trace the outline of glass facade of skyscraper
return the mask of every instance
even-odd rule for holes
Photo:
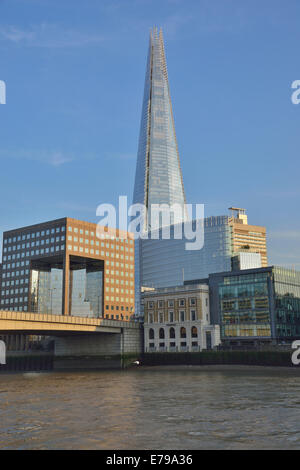
[[[169,87],[167,69],[162,32],[158,33],[157,28],[154,28],[150,35],[143,101],[138,151],[137,158],[133,203],[143,204],[147,210],[143,217],[142,229],[146,231],[153,229],[151,221],[151,204],[166,204],[170,206],[176,203],[182,208],[182,217],[176,221],[187,219],[184,209],[185,197],[177,143]],[[139,313],[140,301],[140,290],[141,248],[140,243],[137,239],[135,246],[135,284],[136,312]]]
[[[185,198],[174,124],[164,49],[162,32],[158,33],[156,27],[150,35],[150,40],[147,65],[141,123],[133,202],[144,204],[148,210],[152,204],[172,204],[176,203],[183,206],[185,202]],[[150,213],[146,219],[144,229],[147,230],[151,229],[151,222]]]
[[[182,285],[184,281],[208,277],[209,273],[227,271],[231,269],[231,230],[226,216],[204,218],[204,246],[199,250],[186,250],[186,243],[190,241],[185,238],[179,239],[174,239],[171,232],[171,239],[167,240],[161,239],[161,229],[160,232],[160,239],[153,239],[141,240],[141,285],[144,287],[167,287],[177,285]]]

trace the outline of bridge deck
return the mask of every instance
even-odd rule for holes
[[[28,332],[33,332],[44,335],[53,332],[70,332],[113,333],[120,333],[122,328],[132,328],[136,329],[141,327],[138,323],[125,321],[110,320],[99,318],[93,318],[47,314],[41,314],[28,312],[6,311],[0,311],[0,333],[15,332],[15,333]]]

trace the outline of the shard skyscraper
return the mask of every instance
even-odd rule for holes
[[[173,116],[162,31],[158,32],[157,28],[152,29],[150,36],[142,112],[136,170],[133,203],[141,203],[146,207],[147,211],[144,217],[144,231],[151,231],[151,221],[150,212],[152,204],[179,204],[182,208],[182,220],[186,219],[184,206],[185,202],[185,197]],[[139,241],[136,240],[136,259],[135,263],[136,269],[136,310],[139,310],[139,302],[141,282],[140,273],[142,260],[140,258]]]

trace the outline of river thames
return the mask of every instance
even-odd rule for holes
[[[0,449],[137,449],[175,450],[186,449],[300,449],[300,371],[295,369],[228,366],[190,367],[176,367],[140,368],[122,371],[76,372],[0,374]]]

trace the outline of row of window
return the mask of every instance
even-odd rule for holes
[[[160,323],[164,323],[168,322],[173,323],[175,318],[175,316],[173,311],[169,311],[167,315],[161,312],[158,315],[158,322]],[[179,321],[182,322],[186,321],[186,312],[182,309],[179,313]],[[190,310],[190,320],[192,321],[196,321],[197,319],[197,314],[196,310]],[[154,313],[149,311],[148,316],[148,322],[150,323],[154,323]]]
[[[106,252],[106,253],[103,251],[99,252],[99,250],[95,250],[92,248],[84,248],[79,246],[79,247],[75,245],[68,245],[68,250],[88,254],[95,254],[99,256],[101,253],[101,256],[114,257],[114,256],[117,258],[124,259],[124,255],[115,254],[117,255],[115,256],[113,252]],[[126,255],[125,258],[127,260],[133,261],[135,259],[131,256]],[[128,265],[125,266],[128,267]]]
[[[39,250],[31,250],[31,251],[14,254],[13,255],[3,256],[3,261],[9,261],[17,259],[25,258],[26,257],[40,255],[63,251],[65,250],[65,245],[61,245],[60,247],[59,245],[55,247],[53,246],[49,248],[43,248]]]
[[[12,289],[4,291],[1,291],[1,296],[16,295],[26,293],[28,292],[28,288],[26,287],[27,288],[22,288]]]
[[[187,344],[185,341],[181,341],[180,344],[181,351],[182,350],[186,350],[187,346]],[[161,350],[165,348],[165,342],[159,342],[159,349]],[[198,342],[197,341],[193,341],[190,345],[194,348],[199,346]],[[170,349],[175,348],[176,348],[176,342],[170,342],[169,345]],[[155,350],[155,343],[149,343],[149,347],[151,350]]]
[[[63,242],[65,241],[65,237],[64,235],[62,236],[53,237],[46,239],[38,240],[11,246],[5,247],[4,247],[3,251],[4,253],[8,252],[12,252],[20,250],[25,250],[23,249],[37,247],[51,244]]]
[[[125,320],[127,321],[129,320],[129,316],[128,315],[124,316],[123,314],[118,315],[120,314],[113,315],[115,314],[108,315],[110,314],[106,314],[105,317],[107,319]]]
[[[23,278],[19,279],[7,281],[4,281],[1,283],[2,287],[7,287],[22,284],[27,284],[29,283],[29,279],[27,278]]]
[[[65,232],[65,226],[60,226],[62,227],[58,227],[40,231],[27,233],[19,234],[18,236],[10,237],[4,239],[3,244],[6,245],[8,244],[26,240],[33,239],[46,236],[52,234],[63,232]]]
[[[165,300],[158,300],[157,302],[152,301],[148,301],[148,307],[149,309],[153,309],[156,302],[156,304],[158,308],[164,308],[165,305],[168,305],[168,307],[174,307],[175,305],[175,301],[173,300],[163,301]],[[183,307],[186,305],[187,301],[187,299],[183,298],[177,301],[179,307]],[[189,298],[189,305],[192,306],[196,306],[196,298]]]
[[[77,227],[68,226],[68,232],[72,232],[78,234],[84,235],[92,237],[95,237],[95,233],[96,232],[82,229],[80,229]],[[133,240],[127,238],[123,239],[118,237],[115,238],[114,235],[112,235],[107,233],[105,234],[103,233],[100,235],[103,240],[105,238],[110,240],[114,240],[117,242],[124,242],[127,244],[133,244]],[[96,234],[97,238],[100,238],[98,233]]]
[[[133,295],[135,291],[127,289],[120,288],[122,289],[111,287],[106,287],[105,290],[107,292],[116,293],[114,292],[118,293],[122,293],[122,294],[124,293]]]
[[[6,273],[2,273],[2,279],[8,278],[12,277],[12,278],[26,275],[30,274],[28,269],[25,270],[15,271],[8,272]]]
[[[123,276],[128,277],[129,275],[133,278],[133,272],[129,273],[126,270],[125,272],[123,271],[106,269],[105,271],[106,275],[118,276],[125,277]],[[125,267],[128,269],[129,269],[128,265],[126,263]],[[130,266],[131,269],[133,269],[133,266]]]
[[[106,277],[105,279],[106,283],[108,283],[115,284],[113,283],[124,285],[124,282],[126,286],[127,285],[133,286],[135,282],[121,279],[120,280],[118,279],[110,278]]]
[[[20,297],[18,298],[2,299],[1,301],[1,305],[5,305],[19,303],[27,302],[28,301],[28,297]]]
[[[5,264],[2,265],[3,270],[9,269],[13,269],[26,266],[29,266],[30,262],[31,261],[27,260],[25,261],[17,262]]]
[[[113,296],[105,295],[105,300],[108,302],[120,302],[133,303],[135,299],[126,297],[127,298],[116,296],[117,297]]]
[[[158,334],[159,339],[164,339],[168,337],[171,339],[175,339],[176,337],[176,332],[175,328],[171,327],[169,329],[165,328],[160,328]],[[197,338],[198,336],[198,330],[196,326],[192,326],[191,329],[191,337],[193,338]],[[181,327],[179,332],[180,338],[186,338],[187,336],[187,332],[185,327]],[[154,340],[155,338],[155,332],[153,328],[149,328],[149,340]]]
[[[133,248],[129,248],[126,246],[127,247],[106,243],[92,240],[86,239],[80,237],[80,238],[74,236],[68,235],[68,241],[70,241],[76,243],[81,243],[89,244],[92,246],[97,245],[95,246],[100,246],[104,248],[115,250],[119,250],[133,253]]]
[[[122,306],[118,307],[120,306],[115,306],[115,310],[118,311],[120,309],[122,311],[124,311],[124,309],[127,311],[129,311],[129,307],[127,305],[126,307]],[[112,311],[114,310],[114,306],[113,305],[111,306],[107,305],[105,306],[106,310],[110,310]],[[133,309],[133,307],[130,307],[130,311],[134,310]]]
[[[28,308],[27,305],[23,305],[25,306],[17,306],[19,307],[15,306],[16,307],[3,308],[3,310],[8,311],[16,311],[27,312]]]

